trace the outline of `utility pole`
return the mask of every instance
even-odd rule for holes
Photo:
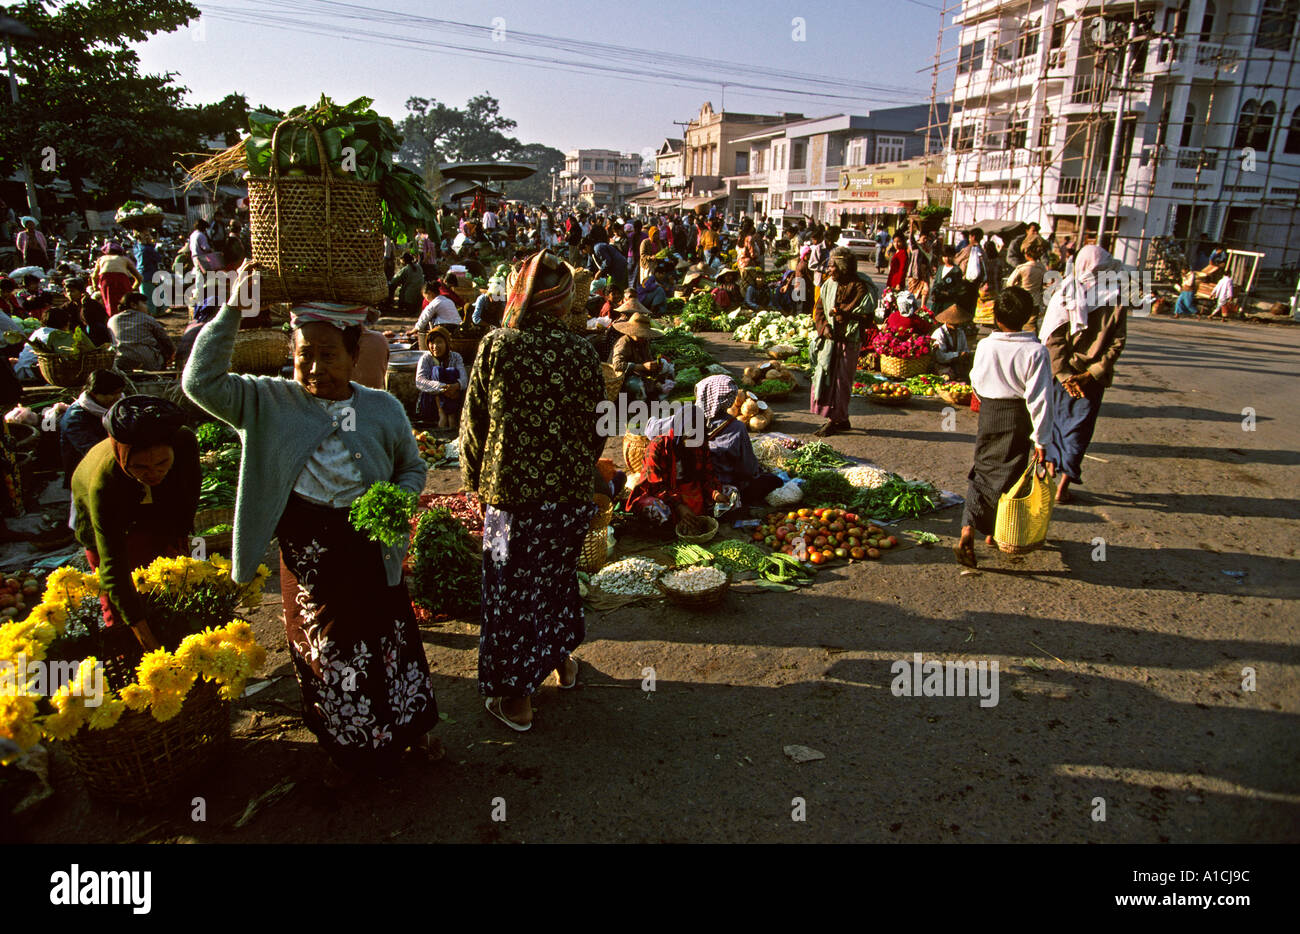
[[[1098,245],[1100,246],[1105,235],[1110,205],[1109,201],[1114,177],[1114,169],[1124,128],[1123,124],[1128,102],[1129,83],[1131,78],[1133,44],[1136,36],[1137,25],[1135,21],[1129,24],[1128,34],[1124,46],[1123,62],[1120,74],[1121,86],[1120,106],[1114,124],[1101,202],[1098,230]],[[1112,247],[1117,246],[1112,241]]]
[[[31,167],[24,153],[20,159],[20,165],[24,175],[29,214],[40,221],[41,217]],[[11,33],[5,32],[5,44],[8,74],[8,78],[11,100],[17,112],[19,103],[19,97],[14,68]],[[27,30],[26,35],[33,35]]]

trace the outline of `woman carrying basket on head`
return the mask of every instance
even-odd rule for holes
[[[348,518],[350,504],[378,481],[390,482],[412,493],[422,492],[427,473],[402,404],[386,392],[361,386],[352,380],[367,309],[320,302],[300,303],[291,315],[294,379],[227,373],[242,312],[252,310],[253,301],[244,281],[253,268],[246,262],[230,301],[199,334],[181,381],[186,394],[203,409],[238,430],[243,444],[235,514],[232,577],[242,583],[252,579],[272,536],[279,538],[281,557],[281,587],[289,652],[303,697],[304,719],[331,758],[327,784],[340,785],[358,773],[389,770],[406,748],[428,753],[434,746],[428,733],[438,722],[433,686],[402,570],[407,541],[388,548],[354,529]]]

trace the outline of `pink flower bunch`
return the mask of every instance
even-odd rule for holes
[[[871,342],[872,350],[884,356],[906,359],[919,358],[928,355],[932,349],[932,342],[929,334],[913,334],[901,335],[882,329],[873,338]]]

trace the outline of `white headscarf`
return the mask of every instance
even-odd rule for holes
[[[1107,251],[1094,244],[1089,244],[1079,250],[1052,297],[1046,310],[1039,334],[1040,341],[1044,341],[1063,324],[1068,321],[1071,335],[1086,329],[1090,312],[1095,305],[1093,300],[1097,298],[1097,272],[1118,268],[1119,264]]]

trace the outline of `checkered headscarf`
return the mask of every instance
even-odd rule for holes
[[[703,410],[709,423],[713,423],[725,417],[728,409],[734,401],[738,390],[734,379],[728,375],[713,375],[697,383],[695,387],[696,402]]]
[[[508,294],[502,322],[505,327],[519,328],[526,317],[532,320],[549,317],[558,318],[566,314],[570,307],[575,287],[572,273],[567,265],[552,253],[543,250],[525,260],[508,284]],[[543,269],[558,275],[558,281],[548,289],[541,291],[536,290],[537,281]]]

